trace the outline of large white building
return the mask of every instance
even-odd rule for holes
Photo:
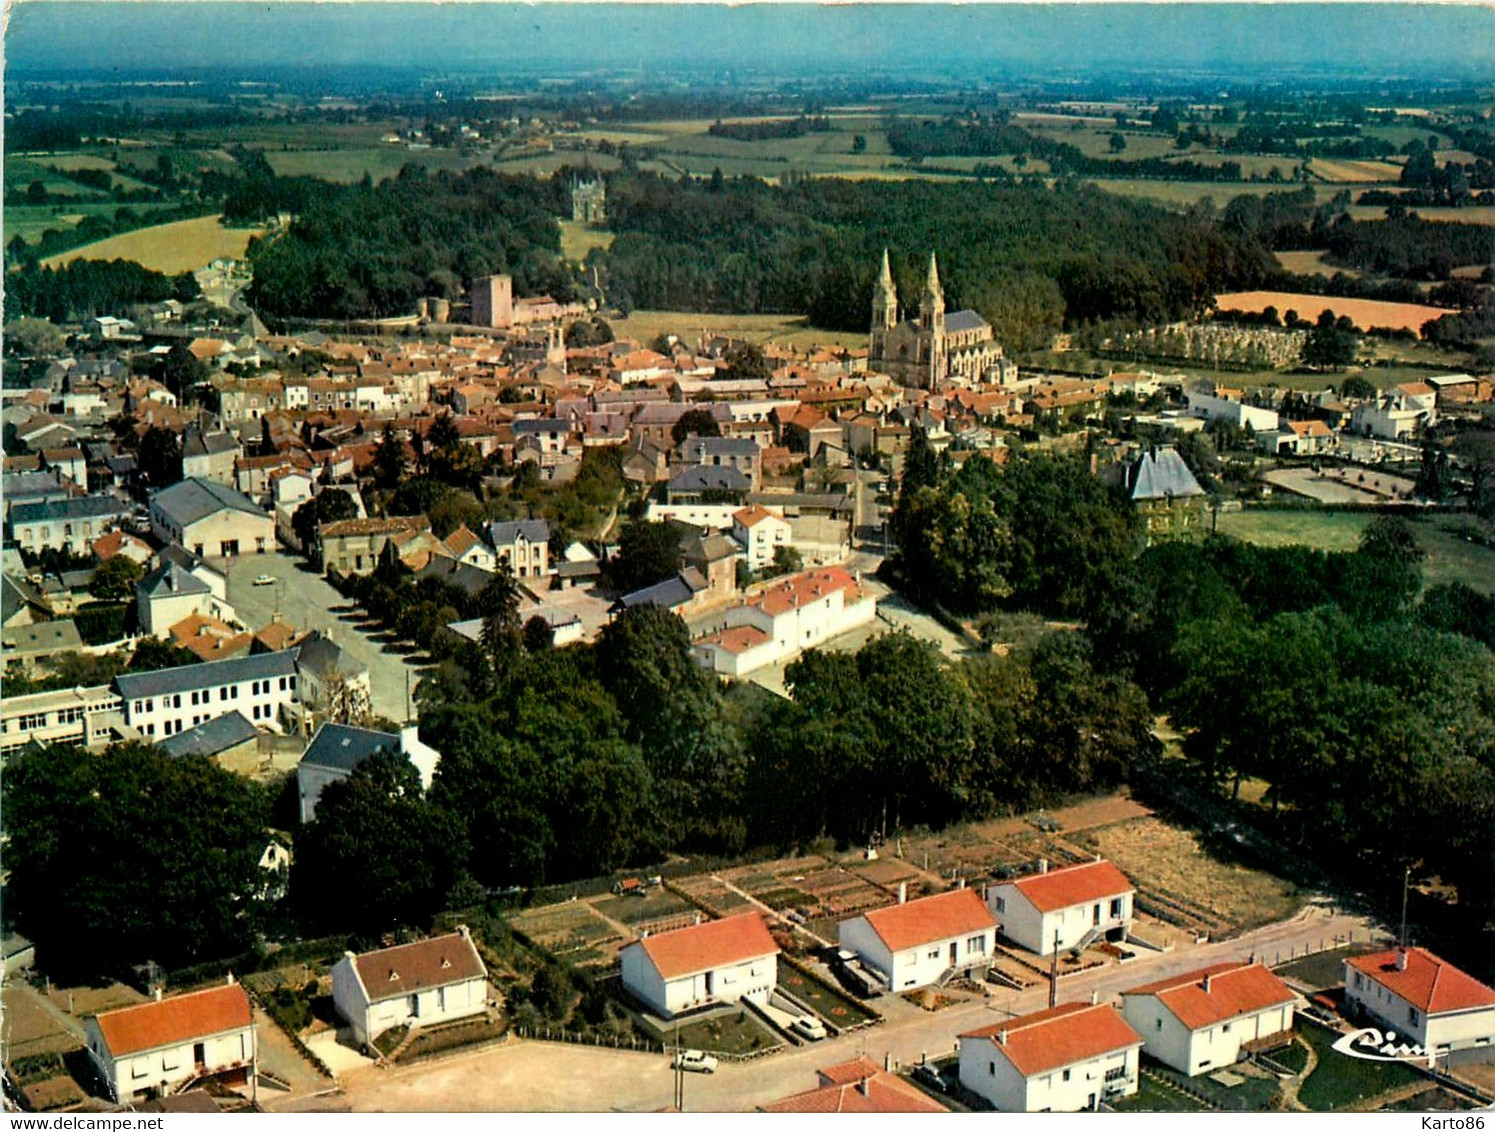
[[[125,503],[109,496],[90,496],[77,498],[16,503],[9,508],[7,520],[11,535],[23,550],[34,553],[47,549],[65,550],[76,555],[88,555],[92,543],[113,529],[130,510]]]
[[[454,933],[413,943],[360,954],[346,952],[332,970],[334,1005],[339,1015],[347,1021],[360,1045],[368,1042],[387,1030],[400,1025],[424,1026],[476,1015],[487,1009],[487,971],[464,925]]]
[[[1122,1014],[1143,1038],[1146,1053],[1176,1070],[1193,1076],[1234,1064],[1241,1057],[1244,1046],[1291,1030],[1297,995],[1267,968],[1258,963],[1225,962],[1122,992]]]
[[[749,913],[644,937],[624,948],[621,954],[623,986],[661,1018],[670,1018],[687,1010],[748,999],[762,1004],[769,999],[777,979],[777,957],[780,950],[758,913]]]
[[[816,647],[845,632],[875,620],[877,600],[861,586],[859,578],[838,567],[811,570],[777,580],[750,593],[740,604],[727,608],[717,617],[717,629],[691,646],[698,664],[722,676],[741,677],[765,666],[789,660],[805,649]]]
[[[1106,1004],[1071,1003],[960,1034],[959,1075],[962,1085],[991,1103],[997,1110],[1012,1112],[1072,1112],[1096,1109],[1100,1103],[1136,1093],[1142,1039],[1113,1006]]]
[[[115,677],[114,688],[123,702],[124,721],[150,740],[165,738],[235,710],[256,726],[280,731],[281,712],[297,703],[296,649],[292,649],[138,673],[122,673]]]
[[[988,965],[995,953],[998,924],[974,889],[964,888],[905,902],[900,888],[900,903],[844,920],[837,926],[840,947],[855,952],[892,990],[899,992],[937,983],[947,972],[957,972]]]
[[[149,515],[153,534],[163,542],[173,542],[201,557],[225,557],[272,552],[276,549],[274,519],[249,498],[230,486],[203,479],[185,479],[179,483],[158,491],[151,497]]]
[[[1384,1027],[1433,1053],[1495,1045],[1495,991],[1423,948],[1407,946],[1345,960],[1345,1001],[1350,1012],[1381,1022]]]
[[[1049,868],[1047,861],[1041,861],[1039,873],[988,887],[986,896],[988,905],[1001,922],[1003,935],[1021,946],[1042,956],[1102,939],[1123,940],[1132,922],[1134,886],[1114,864],[1104,859],[1057,868]]]
[[[123,724],[120,697],[108,684],[0,697],[0,755],[10,755],[33,741],[44,745],[54,743],[79,743],[85,746],[101,745],[118,737],[117,728]]]
[[[218,1077],[232,1083],[244,1083],[255,1071],[257,1048],[255,1027],[248,996],[242,987],[233,983],[102,1013],[85,1021],[86,1048],[114,1100],[122,1104],[163,1097],[200,1078]]]

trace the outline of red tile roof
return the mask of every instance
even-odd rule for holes
[[[750,528],[768,519],[777,519],[782,522],[782,518],[759,504],[753,504],[734,513],[732,517],[735,521],[745,527]]]
[[[746,625],[729,628],[707,636],[697,643],[704,645],[715,645],[734,655],[739,655],[772,640],[771,635],[757,626]]]
[[[470,939],[462,931],[443,936],[354,956],[354,965],[371,1003],[401,997],[415,992],[486,977],[487,972]]]
[[[745,962],[755,958],[778,954],[780,950],[758,913],[748,913],[642,938],[638,943],[663,979],[667,980]]]
[[[1297,995],[1262,964],[1226,962],[1123,991],[1123,995],[1153,995],[1189,1030],[1199,1030],[1234,1018],[1295,1002]]]
[[[812,570],[786,577],[747,597],[743,604],[757,606],[770,616],[776,617],[796,607],[810,605],[838,590],[845,590],[844,604],[850,606],[861,600],[864,592],[854,577],[841,567]]]
[[[884,1072],[867,1057],[858,1058],[820,1071],[821,1087],[764,1105],[761,1111],[775,1113],[942,1113],[948,1110],[900,1078]]]
[[[1095,900],[1117,896],[1135,890],[1132,882],[1111,862],[1103,860],[1063,867],[1021,878],[1011,882],[1028,901],[1041,912],[1048,912]]]
[[[1388,990],[1428,1015],[1495,1006],[1495,991],[1423,948],[1406,948],[1406,964],[1403,970],[1397,969],[1397,951],[1393,949],[1346,960],[1347,964],[1380,984]]]
[[[249,998],[241,985],[230,984],[99,1014],[95,1019],[110,1055],[115,1058],[196,1041],[206,1037],[249,1028],[253,1022]]]
[[[1071,1003],[961,1034],[962,1039],[987,1039],[1027,1078],[1105,1055],[1141,1045],[1143,1040],[1110,1004]]]
[[[884,944],[894,953],[933,942],[997,927],[997,921],[974,889],[964,888],[895,905],[866,913],[865,917]]]

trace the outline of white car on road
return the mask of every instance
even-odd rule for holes
[[[256,586],[272,585],[276,583],[277,579],[271,575],[267,574],[260,574],[253,579],[252,584]]]
[[[718,1063],[716,1058],[700,1050],[681,1050],[676,1055],[673,1062],[673,1067],[679,1069],[692,1072],[712,1073],[716,1071]]]

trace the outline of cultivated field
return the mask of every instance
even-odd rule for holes
[[[1462,208],[1432,207],[1420,207],[1413,209],[1420,218],[1431,221],[1452,222],[1495,226],[1495,206],[1482,205]],[[1365,206],[1355,205],[1346,210],[1353,220],[1371,220],[1382,219],[1385,214],[1384,206]]]
[[[1401,166],[1387,162],[1313,158],[1309,165],[1310,174],[1326,182],[1335,184],[1377,182],[1396,182],[1401,174]]]
[[[1281,314],[1294,309],[1300,318],[1315,322],[1323,310],[1331,310],[1338,316],[1347,316],[1362,330],[1381,328],[1420,332],[1423,324],[1451,313],[1448,309],[1407,303],[1397,303],[1273,291],[1251,291],[1217,295],[1216,305],[1219,310],[1258,313],[1272,305]]]
[[[1275,257],[1284,270],[1300,275],[1318,275],[1327,277],[1342,273],[1350,277],[1359,277],[1361,273],[1353,269],[1343,268],[1325,263],[1323,258],[1326,253],[1322,251],[1293,251],[1291,252],[1275,252]]]
[[[806,317],[791,315],[735,315],[672,311],[633,311],[627,319],[610,320],[617,337],[628,337],[646,343],[662,333],[672,333],[693,345],[702,331],[747,339],[757,342],[774,342],[797,347],[818,346],[866,347],[867,334],[830,331],[809,327]]]
[[[44,266],[57,267],[77,259],[104,260],[132,260],[147,268],[169,274],[175,274],[204,267],[217,258],[237,258],[242,256],[251,238],[262,233],[263,229],[229,229],[222,226],[217,215],[143,228],[62,253],[43,261]]]

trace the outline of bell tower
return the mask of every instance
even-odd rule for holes
[[[889,330],[896,326],[898,319],[898,303],[895,285],[892,278],[888,253],[884,248],[881,261],[880,273],[874,288],[872,303],[872,328],[874,333],[879,330]]]
[[[945,301],[938,274],[936,255],[931,253],[929,261],[928,273],[920,304],[920,326],[941,335],[944,333]]]

